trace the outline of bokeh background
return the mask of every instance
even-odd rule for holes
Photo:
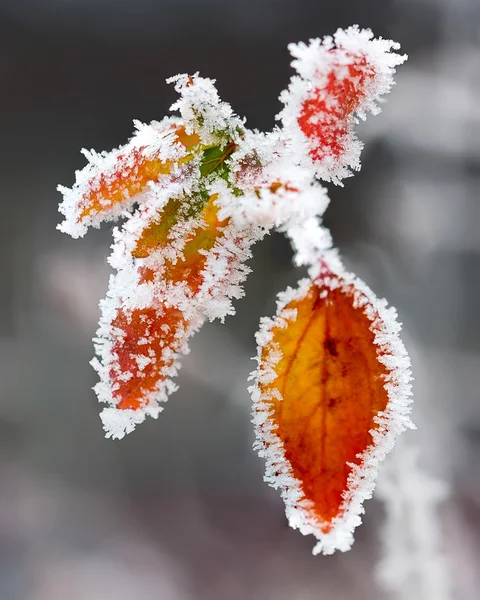
[[[480,201],[480,3],[476,0],[53,0],[0,0],[0,382],[0,600],[382,600],[390,597],[375,585],[373,571],[382,551],[380,533],[385,516],[382,504],[372,499],[352,551],[330,557],[312,557],[312,541],[288,528],[279,495],[262,482],[263,464],[251,450],[250,402],[246,381],[255,352],[254,337],[260,316],[274,313],[276,292],[294,284],[301,274],[292,268],[289,243],[277,234],[255,247],[245,298],[237,303],[237,315],[225,324],[211,323],[195,338],[179,378],[180,388],[157,421],[150,420],[121,442],[104,440],[93,391],[95,375],[89,364],[100,299],[105,294],[109,272],[106,259],[111,241],[109,225],[76,242],[57,232],[57,184],[72,185],[75,170],[84,166],[80,148],[110,149],[123,143],[132,134],[132,119],[161,119],[176,96],[164,79],[179,72],[197,72],[217,79],[220,93],[253,128],[270,129],[280,106],[277,97],[291,75],[286,43],[324,35],[354,23],[401,42],[410,59],[401,69],[383,113],[361,127],[365,145],[362,171],[342,188],[330,187],[332,201],[325,219],[349,267],[398,307],[414,365],[417,432],[410,438],[420,447],[423,468],[450,484],[451,494],[438,513],[456,599],[473,600],[480,596],[480,402]]]

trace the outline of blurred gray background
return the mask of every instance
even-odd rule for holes
[[[382,113],[360,127],[365,146],[362,171],[340,188],[330,188],[332,202],[325,218],[348,266],[399,309],[416,379],[415,440],[425,469],[449,482],[452,492],[439,514],[457,599],[472,600],[480,597],[480,578],[475,569],[480,561],[480,326],[479,303],[480,281],[480,2],[471,0],[0,0],[0,159],[2,203],[0,233],[0,600],[382,600],[389,597],[374,585],[373,570],[382,550],[379,539],[384,517],[383,505],[372,500],[351,552],[330,557],[312,557],[313,541],[288,528],[279,494],[262,483],[263,463],[251,450],[250,400],[246,381],[255,351],[254,336],[260,316],[274,314],[276,294],[304,274],[292,269],[290,245],[277,234],[255,247],[245,295],[234,318],[208,325],[196,337],[179,379],[180,387],[157,422],[150,420],[121,442],[104,440],[92,387],[96,377],[89,364],[100,299],[107,291],[110,226],[75,241],[57,232],[57,184],[72,185],[75,170],[84,166],[80,148],[109,149],[125,142],[132,132],[132,119],[161,119],[176,96],[164,79],[179,72],[196,72],[216,79],[220,93],[251,126],[269,130],[280,107],[277,97],[291,76],[287,43],[324,35],[354,23],[399,42],[410,56]]]

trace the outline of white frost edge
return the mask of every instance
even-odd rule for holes
[[[318,178],[340,185],[342,179],[352,175],[352,170],[360,170],[360,156],[363,144],[355,135],[353,129],[359,118],[365,120],[367,111],[377,115],[381,110],[378,104],[382,96],[388,93],[394,84],[395,67],[406,61],[407,57],[391,51],[400,49],[399,43],[381,38],[375,39],[370,29],[361,29],[356,25],[343,30],[339,28],[333,37],[328,35],[322,39],[311,39],[309,43],[289,44],[288,48],[295,59],[292,63],[298,74],[292,77],[287,90],[282,91],[279,98],[285,108],[275,117],[282,123],[285,134],[290,141],[290,151],[292,160],[315,171]],[[309,155],[312,144],[300,128],[297,120],[300,113],[302,104],[314,88],[322,88],[327,74],[342,59],[347,66],[351,61],[347,53],[366,56],[369,62],[375,69],[376,74],[366,90],[365,96],[361,101],[355,116],[353,113],[349,120],[349,129],[345,142],[345,152],[338,158],[327,156],[320,161],[313,161]],[[330,50],[335,48],[337,51],[333,57]]]
[[[314,535],[318,541],[313,550],[313,554],[332,554],[335,550],[348,551],[353,543],[353,531],[361,522],[361,516],[364,511],[363,502],[372,496],[380,463],[393,448],[398,435],[409,428],[415,428],[409,417],[411,401],[411,377],[410,360],[399,334],[401,326],[397,319],[397,311],[392,307],[388,308],[386,300],[377,298],[370,288],[356,276],[345,271],[336,251],[332,249],[323,249],[322,261],[335,276],[327,282],[330,289],[338,288],[347,289],[350,285],[354,286],[354,306],[363,307],[375,333],[375,342],[378,346],[377,359],[388,368],[389,376],[385,384],[388,395],[388,404],[386,410],[376,416],[375,421],[380,428],[371,431],[373,443],[360,457],[363,466],[355,465],[348,479],[341,516],[334,519],[332,530],[325,534],[317,527],[309,511],[311,504],[302,497],[302,484],[294,476],[290,463],[286,459],[282,441],[275,433],[276,426],[270,418],[269,395],[262,395],[259,385],[273,381],[276,377],[275,368],[281,357],[281,349],[272,347],[269,353],[273,357],[270,363],[254,371],[250,377],[256,382],[249,388],[253,401],[253,421],[256,438],[254,448],[266,462],[266,472],[264,480],[274,488],[279,489],[286,506],[286,515],[291,527],[300,530],[303,535]],[[263,349],[270,344],[273,337],[272,328],[285,326],[297,317],[285,308],[293,300],[298,300],[304,297],[312,283],[308,278],[299,282],[297,291],[290,288],[278,295],[276,318],[263,318],[256,337],[258,345],[257,361],[260,366]],[[314,281],[320,274],[320,268],[312,265],[311,273]],[[324,246],[327,236],[318,230],[320,247]]]

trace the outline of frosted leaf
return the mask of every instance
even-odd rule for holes
[[[382,95],[388,93],[393,84],[393,76],[396,66],[404,62],[407,58],[391,51],[399,49],[399,45],[389,40],[373,39],[372,31],[354,26],[344,30],[339,29],[334,36],[310,40],[309,44],[290,44],[289,49],[294,59],[292,63],[298,74],[292,77],[288,90],[283,91],[279,99],[286,105],[277,117],[282,123],[284,131],[290,142],[291,159],[313,169],[319,178],[337,183],[360,168],[360,155],[363,145],[354,134],[353,129],[358,117],[364,119],[368,111],[376,115],[380,110],[378,103]]]
[[[83,237],[89,226],[98,227],[104,221],[115,220],[131,209],[135,202],[139,202],[152,185],[163,179],[166,186],[173,176],[178,176],[178,170],[182,164],[188,162],[190,156],[189,149],[200,141],[194,136],[188,136],[178,119],[166,118],[160,123],[156,122],[146,125],[136,122],[137,131],[128,144],[110,152],[97,154],[93,151],[82,150],[89,163],[80,171],[77,171],[75,185],[70,189],[63,186],[58,187],[64,198],[59,207],[60,212],[64,214],[65,220],[57,228],[74,237]]]
[[[365,283],[344,270],[336,252],[326,246],[327,237],[310,222],[310,230],[300,262],[308,263],[308,252],[315,263],[310,268],[312,280],[303,279],[296,290],[289,289],[279,295],[277,315],[274,319],[263,319],[257,336],[259,368],[250,376],[255,382],[250,389],[253,401],[253,420],[256,436],[255,448],[266,461],[265,479],[272,487],[280,489],[286,506],[286,512],[290,525],[305,534],[313,534],[318,540],[313,553],[330,554],[336,550],[347,551],[353,542],[353,531],[361,522],[364,501],[372,496],[379,464],[391,450],[399,433],[413,426],[409,418],[411,389],[410,361],[398,334],[400,329],[395,310],[387,308],[385,300],[378,300]],[[295,307],[300,307],[311,292],[313,282],[320,287],[314,309],[322,302],[326,306],[335,306],[342,294],[351,299],[352,309],[361,311],[369,324],[379,371],[383,371],[384,390],[387,400],[385,407],[374,416],[369,445],[348,466],[350,470],[342,496],[341,504],[318,505],[318,492],[313,492],[312,482],[307,482],[304,467],[295,463],[296,426],[301,427],[303,443],[298,447],[303,454],[308,446],[305,427],[312,427],[311,415],[304,423],[303,417],[292,421],[294,409],[301,415],[311,385],[303,382],[309,373],[300,374],[293,361],[305,361],[298,348],[293,355],[292,338],[281,334],[282,329],[296,327],[297,313]],[[307,456],[311,473],[317,473],[316,461],[324,464],[326,454],[322,445],[314,454]],[[287,389],[301,397],[293,405],[291,398],[286,408],[282,409],[285,399],[272,402],[272,392],[279,393],[281,398]],[[332,396],[331,400],[318,398],[318,402],[326,402],[323,411],[335,411],[338,399]],[[344,360],[355,360],[348,342],[343,346]],[[304,321],[311,327],[312,318],[308,308]],[[282,338],[288,353],[283,361],[283,350],[279,343]],[[287,373],[296,384],[288,389]],[[298,331],[303,344],[307,343],[305,333]],[[332,342],[332,351],[337,358],[336,342]],[[322,390],[328,382],[321,374]],[[318,233],[318,243],[314,244],[314,230]],[[328,416],[332,432],[334,416]],[[336,324],[340,332],[348,325]],[[288,429],[284,430],[288,418],[291,422]],[[335,475],[333,471],[328,477],[329,483]],[[291,237],[296,238],[296,232],[290,232]],[[318,358],[311,364],[318,365]],[[339,477],[343,471],[337,470]],[[315,433],[312,440],[318,439]],[[328,339],[325,343],[330,348]]]

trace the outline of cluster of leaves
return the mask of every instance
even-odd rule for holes
[[[371,495],[378,463],[393,445],[396,435],[409,426],[410,362],[399,337],[395,311],[376,299],[367,286],[345,271],[320,220],[329,200],[319,180],[339,182],[359,166],[361,144],[352,131],[358,117],[378,111],[377,100],[392,87],[394,68],[406,58],[395,53],[396,43],[372,37],[371,31],[353,27],[321,40],[290,46],[297,73],[280,97],[285,107],[278,117],[281,126],[266,134],[251,130],[218,95],[212,80],[182,74],[172,79],[180,99],[171,107],[181,115],[145,125],[136,122],[137,132],[126,146],[108,153],[85,152],[90,163],[78,173],[72,189],[60,188],[65,198],[59,208],[66,218],[59,228],[76,238],[105,221],[126,218],[115,230],[110,263],[114,268],[95,341],[96,357],[92,362],[101,379],[95,388],[100,401],[107,404],[101,415],[107,436],[122,438],[148,415],[157,417],[167,396],[177,388],[173,380],[190,338],[205,321],[234,314],[232,300],[243,296],[241,285],[249,270],[245,263],[252,245],[273,229],[284,231],[293,243],[296,264],[309,266],[309,278],[280,295],[277,317],[262,320],[258,340],[258,368],[252,375],[253,418],[258,453],[267,460],[266,480],[282,491],[290,524],[318,538],[315,553],[349,549],[353,530],[359,524],[363,500]]]

